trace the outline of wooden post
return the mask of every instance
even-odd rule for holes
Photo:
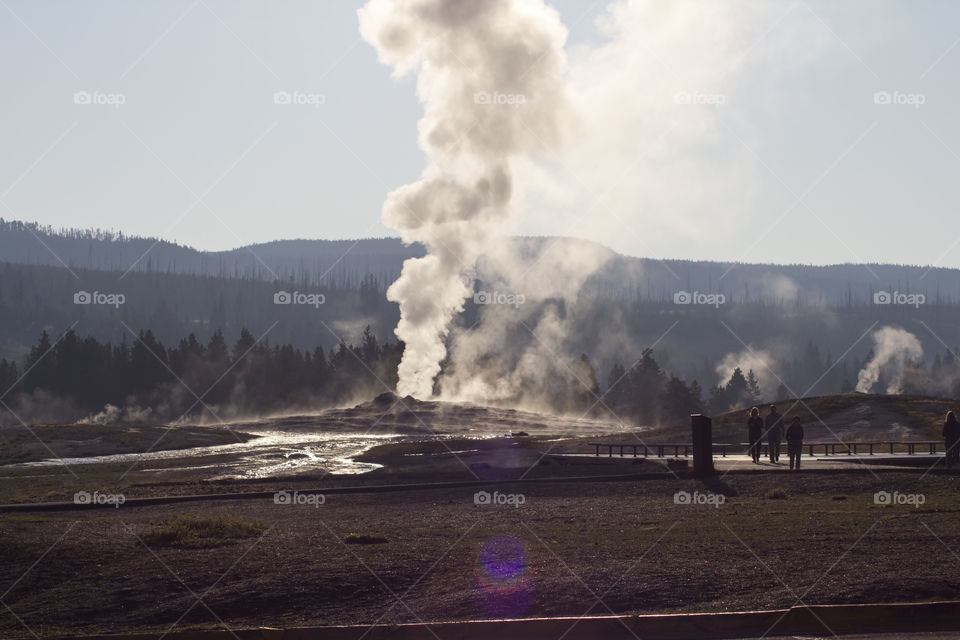
[[[694,474],[700,476],[710,475],[714,473],[712,445],[712,421],[710,417],[699,414],[692,414],[691,418],[694,466]]]

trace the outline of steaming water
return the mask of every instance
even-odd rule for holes
[[[321,470],[343,475],[364,473],[380,467],[376,464],[359,462],[352,459],[373,446],[402,437],[394,434],[290,433],[244,429],[248,433],[260,436],[247,442],[162,451],[55,459],[7,465],[8,468],[50,467],[65,464],[69,466],[93,464],[138,464],[137,469],[145,471],[209,470],[210,478],[217,479],[227,478],[240,479],[262,478]],[[150,466],[150,461],[182,460],[182,464],[162,467]],[[205,461],[206,457],[226,454],[234,457],[226,461]]]
[[[450,402],[422,402],[410,400],[403,403],[409,410],[396,408],[392,402],[382,403],[375,401],[347,409],[331,409],[312,415],[297,415],[232,422],[228,427],[257,437],[245,442],[142,453],[111,454],[46,460],[5,465],[5,469],[103,464],[136,465],[135,470],[161,473],[192,470],[209,479],[252,479],[322,472],[340,475],[361,474],[377,469],[380,465],[356,461],[357,456],[379,444],[403,441],[418,441],[460,437],[479,438],[502,436],[521,431],[540,437],[583,436],[622,432],[623,425],[591,419],[564,417],[534,412]]]

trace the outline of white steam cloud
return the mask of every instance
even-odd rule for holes
[[[525,243],[506,240],[518,227],[520,208],[539,229],[548,226],[558,235],[618,244],[626,237],[641,240],[653,258],[664,237],[680,236],[701,247],[735,228],[727,218],[744,209],[759,187],[747,101],[740,94],[748,78],[773,79],[782,69],[805,64],[831,41],[815,16],[783,21],[786,10],[775,3],[630,0],[610,0],[596,25],[602,41],[564,49],[567,32],[557,13],[541,0],[370,0],[359,12],[361,34],[397,76],[415,73],[424,115],[419,124],[419,143],[428,160],[420,180],[389,193],[382,218],[408,242],[424,243],[428,255],[407,261],[387,297],[400,305],[401,318],[395,333],[406,345],[399,371],[398,393],[426,399],[438,390],[445,399],[516,402],[547,397],[544,382],[565,379],[554,395],[584,390],[591,372],[574,345],[572,330],[581,287],[612,255],[601,247],[576,241]],[[476,324],[467,328],[456,323],[479,278],[489,291],[523,297],[524,306],[489,305],[478,310]],[[768,283],[784,298],[795,294],[787,281]],[[615,332],[614,318],[597,332]]]
[[[886,394],[896,394],[901,392],[906,369],[923,357],[923,348],[918,338],[913,334],[901,328],[885,326],[874,332],[872,337],[874,342],[873,355],[860,372],[856,389],[858,392],[869,393],[882,377],[887,381]]]
[[[718,385],[726,385],[736,368],[740,368],[745,377],[752,369],[758,380],[762,399],[774,399],[782,374],[777,372],[779,359],[766,350],[749,348],[726,354],[716,367],[717,381]]]
[[[444,371],[440,391],[444,399],[521,406],[537,410],[565,411],[576,405],[575,396],[583,393],[588,405],[593,402],[590,392],[592,375],[571,343],[575,335],[579,294],[587,278],[601,268],[614,255],[609,250],[592,243],[568,239],[538,240],[518,239],[495,249],[484,256],[481,265],[483,287],[492,291],[519,293],[524,301],[521,305],[498,304],[478,305],[476,321],[469,326],[456,326],[451,333],[451,365]],[[615,333],[621,329],[608,324],[602,329]]]
[[[398,393],[423,398],[432,396],[435,381],[447,352],[446,342],[453,318],[463,310],[465,300],[472,295],[477,260],[510,231],[514,190],[513,161],[556,142],[566,104],[563,81],[566,31],[557,14],[540,0],[372,0],[358,12],[362,36],[377,49],[380,61],[394,67],[395,77],[416,71],[418,96],[425,107],[419,126],[419,144],[429,160],[420,180],[391,192],[383,208],[384,223],[400,232],[404,242],[422,242],[428,255],[406,261],[399,279],[388,289],[387,298],[400,304],[401,317],[395,333],[406,345],[399,371]]]
[[[527,217],[539,227],[559,227],[561,234],[592,239],[616,247],[640,245],[649,257],[656,257],[662,242],[681,238],[683,244],[708,250],[718,239],[731,240],[739,226],[730,222],[746,213],[762,190],[763,178],[757,160],[749,148],[758,144],[751,111],[758,85],[765,87],[764,100],[780,87],[782,73],[805,65],[830,45],[829,34],[815,17],[777,3],[734,0],[703,2],[699,0],[619,0],[609,2],[596,23],[602,42],[572,47],[569,53],[569,92],[578,123],[569,133],[573,139],[550,163],[524,166],[531,200]]]

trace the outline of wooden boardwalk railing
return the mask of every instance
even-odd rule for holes
[[[689,457],[693,452],[693,443],[588,443],[595,448],[595,455],[599,457],[601,448],[606,448],[607,457],[613,457],[615,448],[619,450],[619,457],[625,456],[625,451],[630,450],[633,457],[639,457],[641,451],[644,458],[653,455],[657,457],[666,457],[666,451],[672,449],[674,457],[679,457],[681,449],[683,457]],[[714,453],[719,452],[722,457],[726,457],[728,448],[737,445],[713,443]]]
[[[849,442],[834,441],[820,442],[805,442],[804,446],[811,457],[815,455],[815,449],[823,448],[822,455],[828,457],[832,455],[859,455],[862,449],[870,455],[875,455],[875,449],[889,447],[889,455],[897,453],[896,449],[905,450],[906,455],[915,455],[919,446],[921,455],[938,455],[938,449],[945,449],[944,441],[926,440],[911,440],[909,441],[883,441]],[[613,457],[616,450],[619,457],[625,457],[628,451],[634,457],[666,457],[671,450],[674,457],[689,457],[694,449],[692,443],[589,443],[595,450],[595,456],[600,456],[602,448],[608,457]],[[719,453],[721,457],[726,457],[728,450],[741,448],[745,454],[748,450],[749,443],[742,442],[737,444],[721,443],[713,443],[714,454]],[[760,445],[762,455],[766,455],[768,444],[764,441]],[[782,448],[785,452],[787,442],[783,441]]]

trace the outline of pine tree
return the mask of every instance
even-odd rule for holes
[[[790,394],[789,395],[789,391],[784,383],[780,383],[777,389],[775,401],[780,402],[788,399]]]
[[[695,378],[690,385],[690,392],[692,405],[691,410],[692,413],[704,413],[703,396],[703,392],[701,386]]]
[[[218,365],[226,365],[229,361],[228,349],[221,329],[217,329],[210,338],[206,348],[206,357],[209,362]]]
[[[729,405],[728,408],[733,408],[733,405],[744,403],[752,404],[752,401],[748,401],[748,382],[740,367],[736,367],[725,387],[725,396]]]
[[[607,378],[606,390],[602,397],[603,404],[610,408],[615,412],[619,412],[623,407],[625,403],[626,371],[622,364],[618,362],[613,364]]]
[[[24,365],[26,373],[24,384],[24,390],[29,393],[38,388],[51,389],[55,372],[55,362],[48,356],[52,346],[48,332],[43,329],[37,344],[31,348]]]
[[[233,348],[232,355],[233,362],[236,362],[251,350],[255,344],[255,340],[252,334],[246,327],[242,328],[238,339]]]
[[[673,425],[685,422],[690,414],[697,413],[697,404],[690,389],[684,381],[671,375],[664,385],[660,398],[660,420],[661,424]]]
[[[360,356],[364,363],[370,366],[380,359],[381,355],[381,351],[377,339],[368,324],[364,330],[361,341],[360,352]]]
[[[748,403],[752,405],[759,402],[761,398],[761,391],[758,379],[752,368],[748,371],[747,380],[747,392],[750,402]]]
[[[725,388],[718,384],[710,387],[708,402],[708,409],[711,414],[716,414],[726,412],[730,407],[730,401],[728,400]]]

